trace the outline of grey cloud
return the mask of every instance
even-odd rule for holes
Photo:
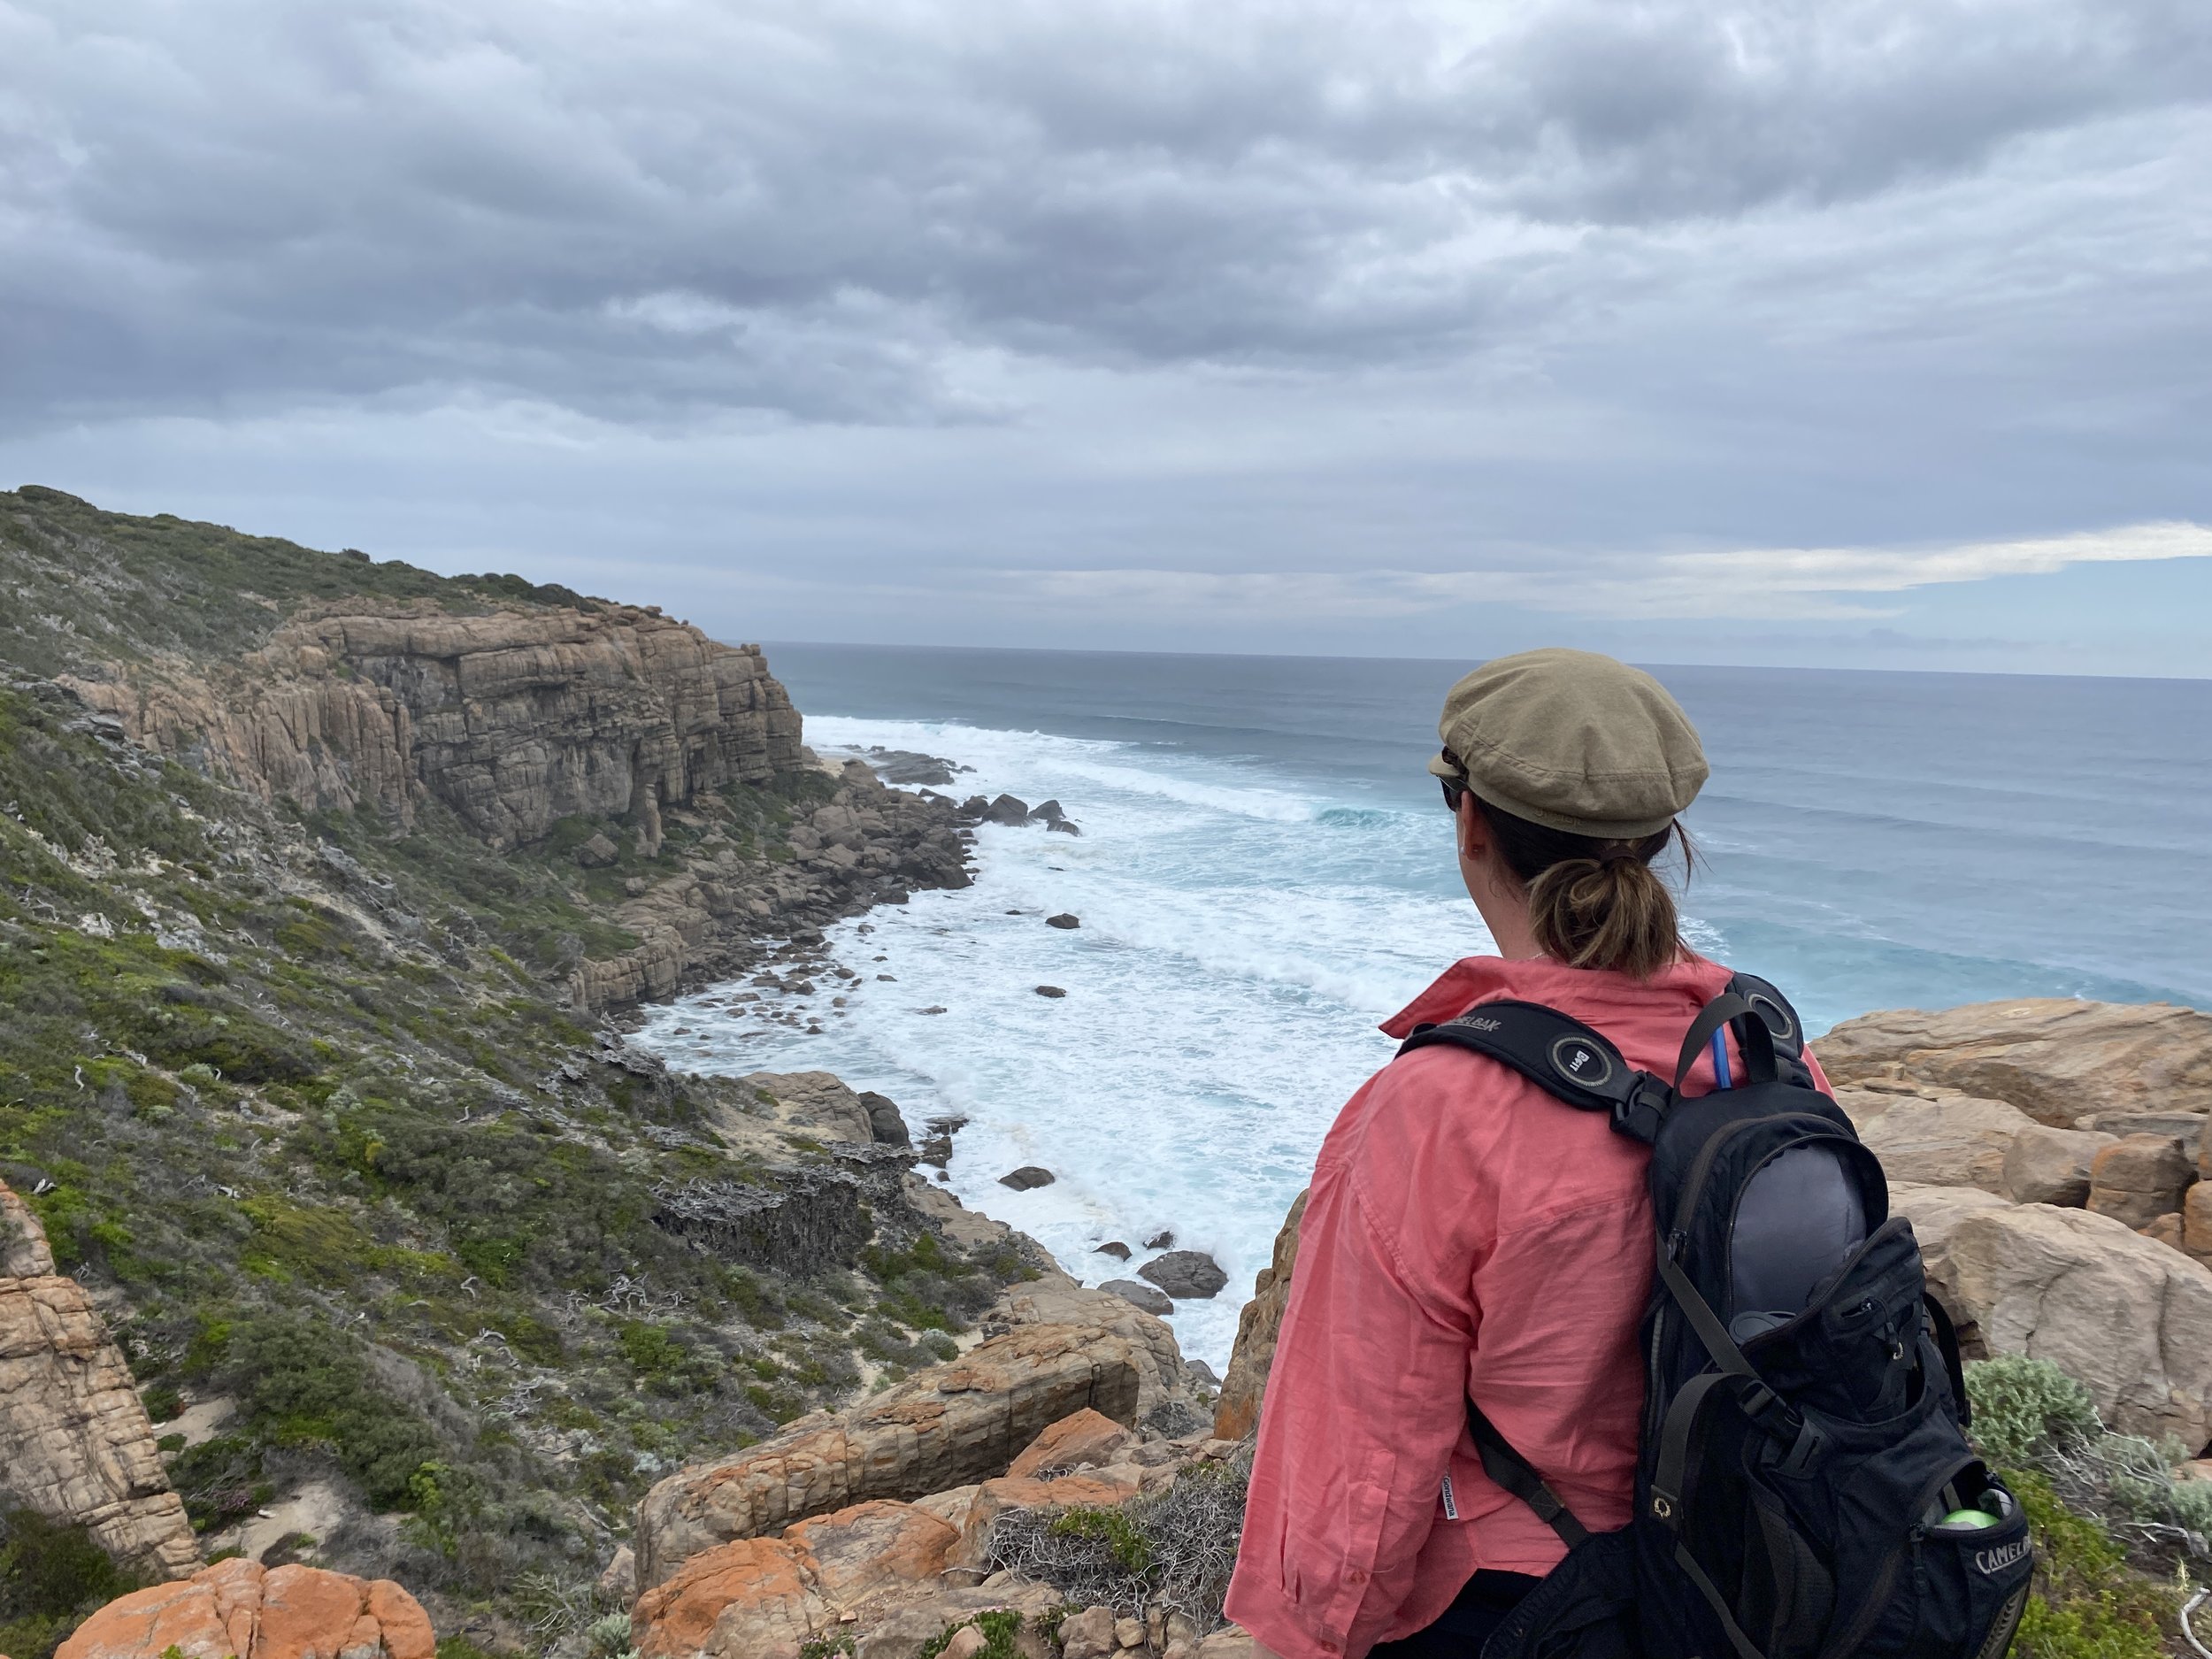
[[[919,6],[674,1],[650,10],[378,0],[334,8],[230,0],[199,6],[0,0],[0,421],[18,431],[126,411],[247,410],[396,396],[534,398],[644,426],[764,410],[805,420],[890,423],[1002,419],[1021,404],[991,373],[994,355],[1128,365],[1234,365],[1290,375],[1532,346],[1670,292],[1684,246],[1742,227],[1753,279],[1777,267],[1755,234],[1765,217],[1969,180],[2035,147],[2093,147],[2105,124],[2152,119],[2212,88],[2212,22],[2194,0],[1841,0],[1731,7],[1694,0],[1550,0],[1473,27],[1463,8],[1411,4]]]

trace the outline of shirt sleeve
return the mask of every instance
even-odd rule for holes
[[[1464,1281],[1455,1298],[1408,1269],[1360,1173],[1356,1141],[1348,1156],[1324,1153],[1305,1213],[1290,1298],[1266,1386],[1239,1561],[1227,1600],[1227,1614],[1285,1659],[1356,1659],[1385,1635],[1412,1587],[1417,1555],[1434,1523],[1452,1449],[1464,1433],[1463,1386],[1477,1319]]]

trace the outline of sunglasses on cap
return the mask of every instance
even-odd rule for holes
[[[1471,789],[1463,762],[1448,747],[1440,751],[1442,758],[1459,775],[1455,778],[1439,778],[1445,803],[1455,816],[1459,810],[1461,801]]]

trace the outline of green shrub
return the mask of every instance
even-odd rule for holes
[[[410,1482],[439,1455],[437,1440],[421,1416],[375,1384],[361,1344],[322,1323],[272,1313],[240,1321],[232,1332],[223,1369],[238,1394],[242,1418],[252,1430],[280,1445],[325,1446],[379,1509],[419,1507]]]
[[[972,1618],[949,1626],[922,1648],[918,1659],[938,1659],[958,1632],[972,1626],[982,1632],[987,1640],[977,1659],[1020,1659],[1017,1644],[1025,1617],[1018,1611],[1008,1609],[981,1613]]]
[[[1106,1558],[1123,1571],[1139,1578],[1149,1572],[1153,1565],[1153,1548],[1150,1541],[1125,1509],[1080,1508],[1069,1510],[1052,1520],[1049,1530],[1055,1538],[1090,1540],[1102,1546]]]
[[[1965,1367],[1967,1390],[1973,1413],[1972,1435],[1991,1463],[2006,1468],[2032,1468],[2047,1448],[2094,1440],[2103,1429],[2087,1389],[2048,1361],[2006,1355]]]
[[[182,1501],[192,1525],[201,1532],[212,1531],[257,1509],[273,1492],[264,1477],[259,1446],[242,1435],[219,1435],[180,1452],[168,1467],[171,1484]]]
[[[16,1509],[0,1516],[0,1646],[16,1659],[46,1659],[77,1621],[103,1604],[137,1587],[137,1581],[120,1569],[94,1543],[84,1526],[60,1524],[27,1509]]]
[[[2072,1512],[2059,1500],[2047,1479],[2032,1472],[2016,1471],[2010,1479],[2029,1517],[2037,1552],[2036,1583],[2012,1649],[2017,1659],[2157,1659],[2167,1650],[2162,1628],[2177,1618],[2178,1601],[2171,1587],[2128,1571],[2124,1553],[2100,1523]]]

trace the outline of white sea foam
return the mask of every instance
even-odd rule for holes
[[[849,1006],[832,1010],[826,982],[812,997],[733,1008],[724,987],[654,1011],[643,1037],[675,1064],[718,1071],[823,1068],[897,1100],[911,1125],[940,1113],[964,1114],[949,1184],[964,1202],[1030,1232],[1085,1283],[1130,1275],[1147,1253],[1124,1268],[1092,1247],[1115,1238],[1135,1247],[1162,1231],[1216,1256],[1232,1282],[1214,1301],[1179,1303],[1173,1321],[1187,1354],[1225,1365],[1240,1306],[1336,1110],[1392,1048],[1373,1027],[1456,956],[1488,947],[1477,918],[1439,876],[1443,821],[1248,780],[1237,764],[1117,743],[924,722],[810,718],[815,745],[923,749],[969,765],[956,791],[1059,799],[1082,836],[987,826],[978,833],[976,885],[958,893],[928,893],[830,930],[829,955],[861,977],[837,988]],[[1054,1171],[1054,1186],[1015,1194],[996,1178],[1028,1163]],[[802,1003],[826,1028],[817,1036],[764,1018],[780,1002]],[[1079,930],[1052,929],[1043,918],[1064,910],[1080,917]]]

